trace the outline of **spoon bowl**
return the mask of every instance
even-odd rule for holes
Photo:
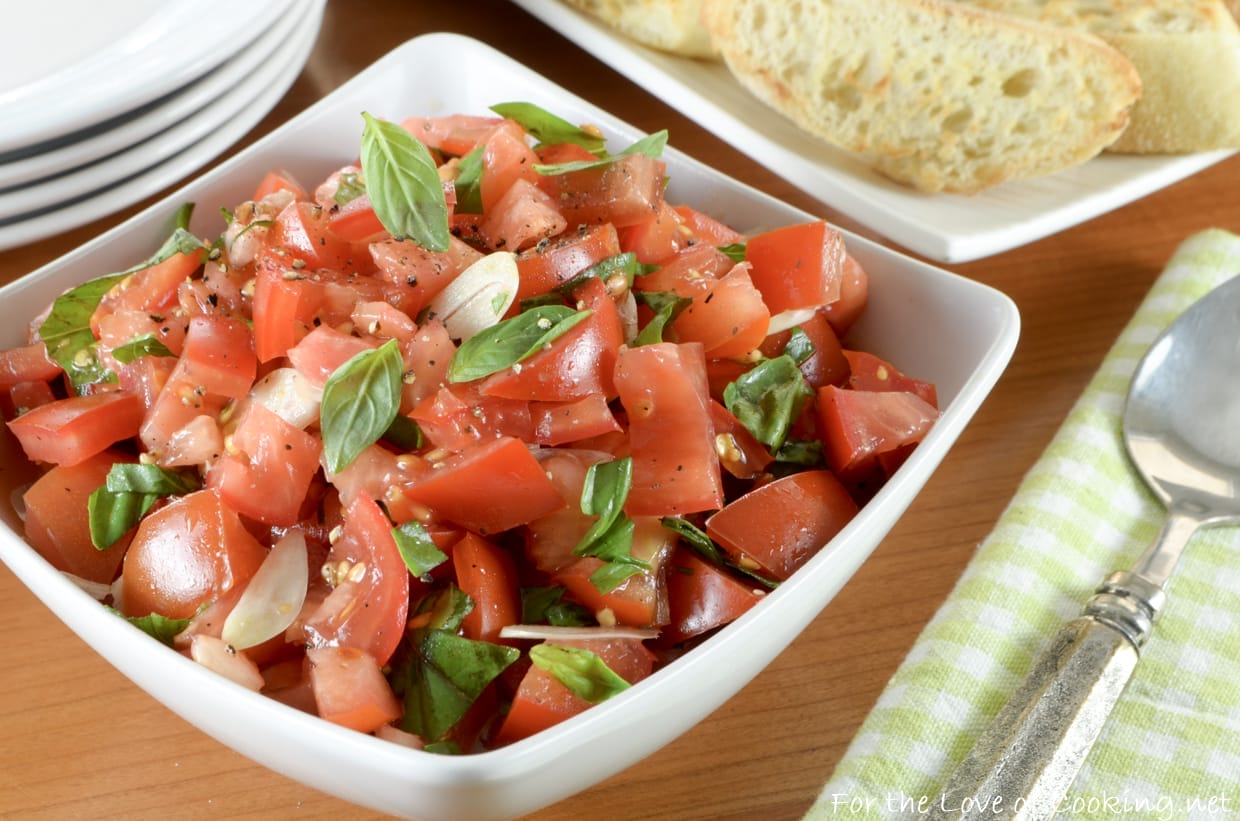
[[[1033,667],[1025,681],[981,735],[946,783],[938,807],[926,817],[961,821],[994,817],[995,807],[1013,808],[1015,818],[1052,818],[1128,682],[1166,598],[1165,588],[1190,538],[1200,527],[1240,522],[1240,279],[1238,275],[1197,301],[1157,338],[1136,368],[1125,404],[1121,435],[1131,463],[1168,512],[1159,535],[1129,571],[1114,572],[1103,581],[1078,618],[1065,625]]]

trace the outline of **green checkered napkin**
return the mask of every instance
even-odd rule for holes
[[[1240,236],[1214,229],[1195,235],[1183,243],[1034,467],[942,606],[889,683],[807,818],[916,818],[918,802],[935,801],[950,770],[1022,680],[1037,653],[1066,621],[1076,617],[1097,584],[1112,570],[1127,569],[1158,533],[1164,510],[1129,467],[1120,438],[1120,422],[1130,374],[1151,342],[1173,319],[1199,297],[1240,271]],[[1061,808],[1060,818],[1240,818],[1240,526],[1199,531],[1169,585],[1169,599],[1128,687]]]

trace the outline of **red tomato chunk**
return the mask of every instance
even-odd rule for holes
[[[519,742],[638,682],[744,615],[826,546],[928,433],[938,413],[935,386],[848,342],[848,329],[866,307],[870,280],[837,231],[819,220],[745,234],[712,215],[711,204],[669,200],[660,135],[605,152],[597,128],[553,125],[533,106],[504,103],[493,116],[411,117],[399,125],[369,120],[361,153],[305,182],[280,168],[245,184],[254,200],[220,204],[232,217],[216,236],[197,237],[179,228],[148,264],[85,283],[35,321],[26,343],[0,352],[0,411],[39,476],[24,494],[26,539],[53,567],[99,585],[104,601],[139,624],[158,620],[179,630],[174,647],[219,674],[336,724],[429,751],[471,752]],[[417,156],[418,219],[401,212],[369,147],[387,141],[386,157]]]

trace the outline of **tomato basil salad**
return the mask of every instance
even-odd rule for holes
[[[189,232],[186,205],[162,248],[130,270],[98,277],[61,295],[30,326],[27,345],[0,352],[0,396],[9,429],[40,472],[21,497],[26,535],[33,547],[118,615],[233,681],[341,725],[440,753],[500,747],[549,727],[625,689],[758,603],[841,529],[922,438],[937,416],[934,387],[839,341],[867,303],[867,276],[832,227],[818,220],[744,236],[693,205],[668,201],[663,131],[610,154],[598,127],[577,126],[529,103],[505,103],[486,114],[385,121],[364,114],[359,156],[312,189],[274,169],[258,183],[252,200],[221,210],[226,228],[208,240]]]

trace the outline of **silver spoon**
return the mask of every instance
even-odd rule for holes
[[[1131,461],[1169,513],[1160,533],[1130,570],[1113,573],[1103,581],[1078,618],[1066,624],[1006,706],[996,716],[949,779],[927,817],[944,819],[1047,818],[1053,816],[1129,679],[1165,600],[1164,590],[1189,539],[1199,527],[1240,522],[1240,279],[1239,275],[1197,301],[1156,340],[1138,366],[1130,386],[1123,419],[1123,437]]]

